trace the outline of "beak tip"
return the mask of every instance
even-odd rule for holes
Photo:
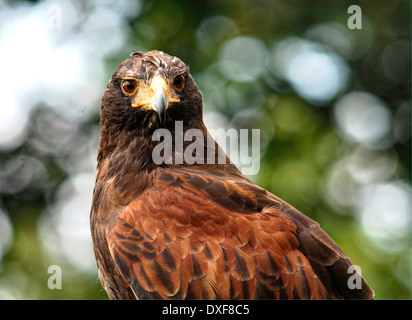
[[[162,87],[159,87],[155,92],[149,101],[152,108],[154,110],[158,113],[158,116],[161,124],[163,125],[165,121],[166,111],[167,108],[169,103],[169,99],[165,91]]]
[[[158,113],[158,117],[161,125],[164,125],[165,124],[165,120],[166,116],[165,112],[162,114]]]

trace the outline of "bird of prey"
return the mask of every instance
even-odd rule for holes
[[[96,180],[90,218],[92,238],[100,279],[110,299],[373,299],[374,293],[360,274],[356,274],[349,259],[333,240],[312,220],[284,201],[254,183],[241,173],[229,160],[225,163],[188,163],[185,158],[178,163],[177,145],[182,143],[185,149],[192,141],[176,141],[175,124],[180,120],[184,133],[194,128],[203,134],[204,153],[198,148],[192,151],[210,157],[210,136],[202,120],[203,98],[186,64],[179,59],[162,52],[153,50],[133,52],[130,58],[121,63],[112,76],[102,98],[101,107],[101,135],[97,160]],[[156,162],[152,153],[161,141],[152,137],[158,129],[170,130],[172,139],[171,161]],[[216,158],[221,150],[215,141],[211,149]],[[355,275],[358,282],[356,286],[350,285]]]

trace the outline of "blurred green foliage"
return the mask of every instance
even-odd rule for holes
[[[410,57],[411,1],[370,1],[294,0],[290,1],[262,0],[219,0],[205,1],[162,0],[138,2],[139,8],[136,16],[124,18],[124,31],[127,35],[127,43],[106,57],[105,78],[88,80],[101,83],[100,97],[113,71],[132,51],[158,49],[179,57],[189,65],[205,99],[205,112],[215,112],[235,128],[261,128],[262,154],[259,174],[252,179],[320,223],[356,265],[362,266],[362,273],[375,291],[377,299],[411,299],[410,231],[401,239],[402,245],[393,250],[377,245],[364,229],[358,204],[339,202],[331,195],[330,189],[344,190],[349,178],[338,179],[338,186],[330,186],[332,173],[342,161],[358,150],[372,153],[371,159],[394,155],[396,168],[384,177],[384,181],[402,181],[409,186],[411,181],[410,122]],[[64,165],[64,160],[81,153],[78,139],[90,137],[99,130],[99,101],[95,101],[92,116],[75,125],[64,119],[46,103],[38,105],[31,113],[25,141],[13,148],[0,150],[0,163],[2,184],[0,205],[11,222],[12,236],[4,250],[0,266],[0,298],[37,299],[107,299],[95,272],[85,271],[72,263],[66,258],[46,249],[39,237],[42,231],[39,225],[49,204],[58,198],[57,192],[64,182],[70,180],[71,172]],[[332,98],[321,103],[303,97],[287,79],[283,79],[271,70],[262,72],[254,81],[237,82],[225,77],[219,64],[224,46],[232,39],[245,35],[261,42],[270,51],[281,41],[292,37],[310,40],[339,56],[350,69],[348,84]],[[401,119],[409,133],[383,146],[373,147],[346,138],[340,131],[334,112],[334,105],[345,94],[354,91],[366,92],[380,99],[395,120],[401,105],[406,103],[407,107]],[[10,191],[10,185],[19,185],[18,169],[5,176],[5,165],[11,159],[17,159],[21,155],[33,157],[42,163],[46,169],[35,175],[24,187]],[[335,48],[327,35],[311,39],[314,28],[325,24],[337,25],[350,35],[349,54],[339,50],[340,41]],[[347,30],[348,7],[354,3],[362,8],[363,26],[361,30]],[[63,270],[62,289],[49,290],[47,267],[57,263]],[[79,21],[100,8],[100,1],[84,3],[73,2],[81,13]],[[50,142],[39,136],[39,126],[50,131]],[[59,147],[58,133],[65,137],[64,144],[71,147],[67,150]],[[51,146],[49,150],[37,148],[39,142]],[[405,46],[389,47],[404,40]],[[64,125],[52,126],[58,118]],[[385,68],[396,72],[393,77]],[[379,170],[385,171],[387,167],[383,164]],[[80,213],[88,217],[89,211]]]

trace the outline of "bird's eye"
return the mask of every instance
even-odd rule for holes
[[[173,85],[176,90],[182,90],[184,87],[185,83],[185,79],[183,74],[178,74],[173,80]]]
[[[132,95],[137,92],[138,86],[137,81],[132,79],[124,79],[121,83],[121,87],[123,92],[127,95]]]

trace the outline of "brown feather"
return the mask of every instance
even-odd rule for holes
[[[158,142],[151,140],[154,131],[161,126],[153,110],[132,107],[119,88],[119,82],[126,74],[147,82],[157,73],[170,80],[177,74],[184,72],[186,76],[185,87],[181,94],[180,102],[167,109],[164,127],[173,133],[175,120],[182,121],[184,132],[195,127],[203,132],[205,145],[209,134],[202,121],[202,97],[186,65],[177,58],[155,51],[133,53],[131,59],[124,61],[112,76],[102,100],[101,113],[101,137],[98,155],[97,175],[91,214],[91,228],[96,259],[101,281],[111,299],[313,299],[340,298],[373,299],[373,291],[362,278],[362,289],[349,289],[347,284],[350,261],[334,241],[313,221],[285,202],[248,180],[228,159],[226,164],[156,164],[150,155]],[[214,142],[214,155],[217,160],[221,149]]]

